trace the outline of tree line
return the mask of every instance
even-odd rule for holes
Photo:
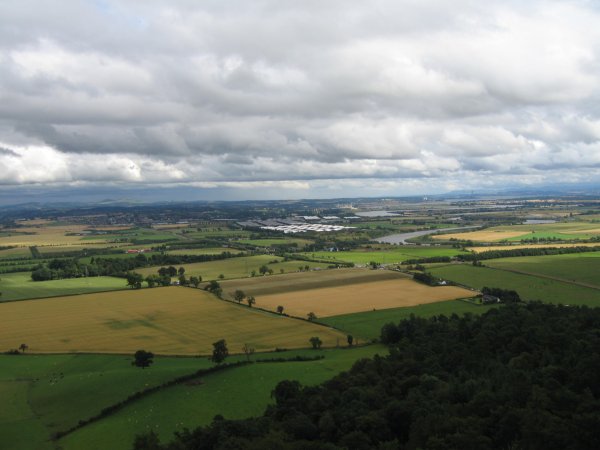
[[[53,259],[46,263],[40,264],[34,267],[31,277],[33,281],[38,281],[95,276],[112,276],[126,278],[128,273],[138,268],[156,266],[185,264],[220,260],[245,255],[241,253],[233,253],[226,251],[220,254],[188,255],[156,254],[148,256],[140,253],[134,257],[109,258],[101,257],[92,257],[89,263],[85,263],[76,258],[70,259]]]

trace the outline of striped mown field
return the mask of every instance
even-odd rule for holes
[[[310,336],[319,336],[325,346],[334,346],[344,335],[332,329],[307,322],[278,316],[221,300],[202,290],[182,287],[167,287],[150,289],[121,291],[6,303],[0,304],[0,315],[4,324],[0,329],[0,349],[16,348],[22,343],[29,345],[29,352],[42,353],[80,352],[101,353],[133,353],[140,348],[159,354],[204,355],[212,353],[212,343],[220,339],[226,339],[231,353],[239,353],[246,342],[260,352],[278,348],[308,348]]]

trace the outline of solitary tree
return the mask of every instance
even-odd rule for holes
[[[316,314],[313,312],[309,312],[307,316],[308,320],[311,321],[315,321],[317,318]]]
[[[156,283],[157,283],[159,278],[157,275],[151,274],[152,275],[148,275],[145,280],[147,283],[149,288],[151,288],[155,287]]]
[[[169,266],[167,269],[167,274],[171,277],[173,277],[177,275],[177,269],[173,266]]]
[[[150,352],[146,352],[145,350],[137,350],[134,355],[134,360],[132,364],[143,369],[150,366],[153,362],[154,353]]]
[[[269,269],[266,265],[262,265],[259,269],[260,274],[265,275],[269,270]]]
[[[188,282],[185,276],[185,274],[181,274],[180,276],[179,274],[178,280],[180,285],[185,286],[189,283]]]
[[[282,305],[278,305],[280,306],[277,306],[277,311],[279,314],[283,314],[284,308]]]
[[[247,344],[244,344],[243,348],[242,346],[242,350],[246,356],[248,361],[250,360],[250,356],[255,352],[255,349]]]
[[[27,344],[23,343],[19,346],[19,348],[23,354],[28,348],[29,348]]]
[[[246,293],[245,295],[244,291],[237,289],[234,294],[234,299],[239,303],[241,303],[246,297]]]
[[[347,337],[347,341],[349,346],[352,346],[353,344],[354,339],[352,335],[348,334]]]
[[[320,349],[322,344],[322,342],[319,337],[314,336],[316,337],[310,337],[309,341],[311,344],[313,349]]]
[[[185,268],[181,266],[180,268],[179,266],[178,272],[179,276],[181,276],[185,274]]]
[[[213,350],[211,359],[214,363],[219,364],[224,361],[228,354],[228,350],[226,342],[224,339],[222,339],[213,343]]]
[[[251,307],[256,303],[256,301],[254,296],[248,296],[247,299],[248,306]]]
[[[201,277],[197,276],[191,276],[189,279],[190,284],[191,284],[196,288],[197,288],[201,281]]]

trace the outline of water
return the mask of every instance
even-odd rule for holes
[[[467,229],[480,228],[477,226],[467,226],[463,227],[459,227],[438,229],[428,230],[423,230],[412,232],[395,234],[384,236],[374,240],[380,243],[399,244],[407,244],[406,240],[418,237],[431,234],[435,234],[441,231],[448,231],[463,230]]]

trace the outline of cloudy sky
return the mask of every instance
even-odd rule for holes
[[[0,193],[47,191],[62,189],[115,190],[182,187],[190,198],[277,198],[415,194],[557,182],[592,182],[600,180],[600,12],[596,1],[438,1],[434,0],[310,1],[226,1],[0,0]]]

